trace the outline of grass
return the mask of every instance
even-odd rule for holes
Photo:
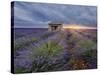
[[[14,50],[19,50],[17,49],[24,48],[26,45],[27,47],[30,43],[34,42],[38,42],[37,41],[42,38],[46,38],[54,33],[47,33],[49,34],[45,34],[40,37],[41,38],[36,38],[32,37],[31,39],[27,41],[27,39],[23,42],[19,42],[15,41],[14,48]]]
[[[39,40],[36,38],[32,38],[28,41],[20,42],[19,43],[15,42],[14,47],[14,49],[15,51],[20,49],[21,48],[25,48],[23,47],[27,46],[32,42],[37,42]]]
[[[97,51],[95,50],[90,50],[83,52],[80,56],[81,58],[87,62],[91,63],[92,62],[97,59],[96,56],[97,58]],[[94,60],[92,60],[93,58]]]
[[[31,71],[28,67],[28,69],[23,67],[19,67],[14,69],[14,73],[18,74],[21,73],[30,73]]]
[[[52,59],[59,56],[61,52],[62,54],[63,50],[63,47],[54,41],[48,40],[50,41],[46,42],[43,44],[37,47],[36,47],[32,49],[36,50],[36,52],[34,56],[35,58],[33,60],[32,71],[37,72],[50,71],[51,69],[51,72],[54,68],[55,70],[55,66],[56,67],[62,66],[58,63],[57,65],[57,62],[53,63],[54,61]],[[61,62],[60,60],[59,62]]]
[[[86,69],[88,64],[83,60],[76,57],[74,55],[69,61],[68,63],[70,67],[71,70],[77,70],[82,69]]]
[[[62,34],[57,37],[60,37],[55,39],[57,40],[48,40],[48,41],[41,44],[36,43],[39,45],[37,46],[33,46],[32,44],[32,48],[31,48],[33,52],[32,59],[32,63],[31,68],[22,68],[20,67],[15,69],[15,72],[18,73],[35,72],[43,72],[50,71],[65,70],[65,69],[72,70],[85,69],[89,69],[90,65],[96,64],[97,57],[97,53],[95,47],[96,49],[96,44],[93,40],[85,39],[82,38],[82,40],[76,36],[71,34],[70,35],[69,37],[66,37],[66,34],[62,33],[59,34]],[[45,34],[39,37],[41,38],[37,39],[38,38],[31,38],[30,41],[19,43],[17,44],[16,42],[15,46],[15,50],[19,50],[18,49],[28,46],[32,42],[40,41],[38,40],[41,39],[47,38],[51,35],[53,35],[53,33],[47,33],[49,34]],[[63,39],[67,39],[64,41],[66,41],[66,45],[68,46],[67,48],[69,51],[70,56],[67,58],[70,58],[66,61],[63,57],[65,55],[62,55],[64,51],[62,50],[64,50],[63,46],[58,43]],[[82,51],[80,50],[81,48],[82,50]],[[58,40],[60,41],[57,41]]]
[[[41,38],[47,38],[55,33],[56,32],[49,32],[45,34],[41,36],[39,37]]]
[[[79,44],[78,44],[80,48],[84,48],[88,50],[89,49],[93,49],[91,48],[96,47],[96,43],[90,40],[83,40],[79,41]]]
[[[62,52],[63,48],[63,47],[56,42],[54,41],[49,40],[49,41],[44,43],[37,47],[34,47],[34,50],[36,50],[36,54],[39,55],[45,55],[49,57],[55,56]]]

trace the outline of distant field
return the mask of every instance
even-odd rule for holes
[[[35,72],[39,72],[54,71],[71,70],[88,69],[93,69],[97,68],[97,30],[95,29],[65,29],[64,31],[48,32],[48,29],[46,28],[15,28],[14,31],[15,35],[14,36],[14,68],[15,66],[14,72],[17,73]]]

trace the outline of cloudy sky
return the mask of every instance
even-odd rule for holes
[[[20,28],[24,28],[22,27],[26,28],[37,27],[39,28],[44,27],[48,27],[48,23],[60,23],[68,25],[73,24],[88,26],[92,26],[96,27],[97,25],[97,8],[94,6],[84,6],[74,5],[58,4],[37,3],[25,2],[14,2],[14,15],[12,15],[12,17],[14,16],[14,26]]]

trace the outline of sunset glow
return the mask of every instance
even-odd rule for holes
[[[64,29],[96,29],[96,27],[90,27],[86,26],[74,25],[70,25],[66,26],[63,26]]]

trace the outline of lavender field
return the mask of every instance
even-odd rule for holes
[[[14,72],[17,73],[22,73],[39,72],[57,71],[69,70],[73,70],[88,69],[93,69],[97,68],[97,33],[96,35],[97,31],[96,29],[64,29],[63,31],[59,31],[49,32],[47,28],[15,28],[14,31],[15,35],[14,36]]]

